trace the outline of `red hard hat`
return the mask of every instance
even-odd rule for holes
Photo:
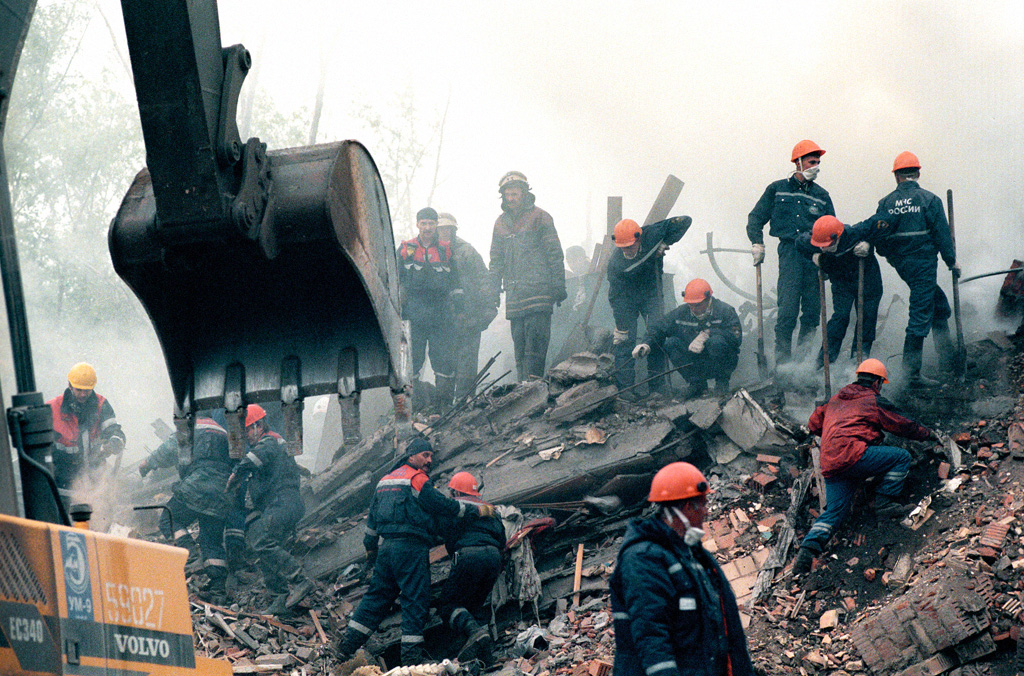
[[[473,475],[468,472],[463,471],[455,474],[448,483],[448,487],[455,491],[474,496],[481,496],[477,489],[478,484]]]
[[[888,383],[886,366],[881,361],[875,358],[868,358],[861,363],[857,368],[856,372],[859,374],[864,373],[874,375],[880,377],[883,383]]]
[[[903,151],[895,158],[893,166],[893,172],[903,169],[920,169],[921,165],[916,155],[908,151]]]
[[[250,404],[247,408],[245,426],[248,427],[256,422],[265,418],[266,416],[266,412],[259,404]]]
[[[691,464],[686,462],[674,462],[662,468],[653,478],[649,498],[649,502],[671,502],[705,495],[710,492],[708,481],[701,471]]]
[[[623,219],[618,222],[614,229],[613,240],[616,246],[622,248],[629,247],[639,240],[642,230],[640,226],[633,220],[629,219]]]
[[[822,248],[830,245],[843,233],[844,229],[842,222],[834,216],[827,215],[819,218],[815,221],[812,229],[811,244],[817,247]]]
[[[795,163],[798,159],[807,155],[814,154],[820,157],[825,154],[826,151],[822,149],[815,143],[809,140],[802,140],[794,146],[792,153],[791,161]]]
[[[688,283],[684,290],[683,299],[686,304],[698,304],[711,297],[712,293],[711,287],[706,280],[699,278],[695,278]]]

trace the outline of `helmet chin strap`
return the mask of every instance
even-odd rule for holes
[[[679,519],[686,529],[683,538],[685,544],[692,547],[699,545],[704,535],[704,530],[693,527],[688,519],[682,511],[677,507],[674,506],[669,508],[672,515]]]

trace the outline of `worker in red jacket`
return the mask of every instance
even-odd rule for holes
[[[826,485],[826,509],[814,523],[802,543],[793,568],[794,575],[809,572],[814,558],[821,553],[832,534],[848,513],[858,486],[869,477],[881,477],[876,491],[875,512],[884,516],[903,516],[909,509],[897,501],[911,466],[911,456],[905,449],[880,445],[886,432],[914,440],[938,439],[934,432],[897,412],[892,404],[880,396],[881,384],[888,383],[886,368],[880,360],[872,358],[863,361],[857,368],[857,381],[843,388],[827,402],[814,410],[808,424],[811,432],[821,437],[821,469]]]

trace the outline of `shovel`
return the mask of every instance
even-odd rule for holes
[[[858,365],[864,361],[863,346],[864,296],[864,259],[859,257],[858,262],[857,310],[856,340],[857,360]]]
[[[767,377],[768,373],[767,357],[765,351],[764,326],[762,284],[762,268],[760,263],[755,266],[756,274],[757,321],[758,334],[757,351],[757,362],[760,376],[762,379]]]
[[[965,350],[960,305],[959,282],[957,274],[953,271],[952,278],[953,306],[957,338],[957,352],[954,358],[954,372],[959,378],[964,376],[966,369]],[[954,252],[956,251],[956,245],[954,219],[953,198],[952,189],[947,189],[947,203],[948,219]]]
[[[826,401],[831,399],[831,388],[829,356],[829,346],[827,330],[827,300],[825,290],[825,275],[823,271],[819,269],[818,274],[820,305],[821,318],[820,322],[822,334],[822,345],[823,369]]]

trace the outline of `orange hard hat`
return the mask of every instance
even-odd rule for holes
[[[712,293],[711,287],[706,280],[699,278],[695,278],[688,283],[684,290],[683,299],[686,304],[698,304],[711,297]]]
[[[448,487],[457,492],[474,496],[480,496],[478,489],[478,484],[473,475],[468,472],[463,471],[455,474],[448,483]]]
[[[830,245],[844,232],[844,225],[835,216],[827,215],[819,218],[815,221],[812,229],[811,244],[817,247],[822,248]]]
[[[247,410],[245,425],[247,427],[265,418],[267,414],[265,410],[258,404],[249,404]]]
[[[617,247],[623,248],[631,246],[638,241],[641,235],[642,229],[634,220],[628,219],[623,219],[618,222],[614,228],[613,239]]]
[[[920,169],[921,165],[916,155],[908,151],[903,151],[896,156],[893,166],[893,172],[903,169]]]
[[[650,494],[648,500],[652,502],[671,502],[705,495],[710,492],[710,487],[706,478],[701,471],[691,464],[686,462],[674,462],[664,467],[658,471],[652,480]]]
[[[886,366],[879,360],[874,358],[868,358],[861,363],[857,368],[856,372],[859,374],[863,373],[877,376],[881,378],[883,383],[888,383]]]
[[[809,140],[802,140],[794,146],[792,153],[791,161],[795,163],[798,159],[807,155],[814,154],[820,157],[825,154],[826,151],[822,149],[815,143]]]

